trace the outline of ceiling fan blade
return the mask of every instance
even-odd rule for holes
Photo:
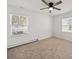
[[[44,0],[42,0],[42,2],[49,6],[49,4]]]
[[[58,5],[62,3],[62,1],[60,1],[56,3],[55,2],[54,6]]]
[[[47,8],[42,8],[39,10],[49,9],[49,7],[45,7]]]
[[[54,7],[53,8],[53,9],[60,10],[61,10],[61,9]]]

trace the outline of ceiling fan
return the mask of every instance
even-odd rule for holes
[[[54,7],[62,3],[62,1],[58,1],[57,3],[50,2],[48,3],[44,0],[40,0],[44,3],[49,7],[43,8],[42,8],[39,10],[49,9],[50,14],[53,9],[60,10],[62,9]]]

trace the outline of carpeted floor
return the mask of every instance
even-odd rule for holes
[[[60,39],[54,38],[48,38],[50,39],[46,39],[39,41],[33,43],[27,44],[20,46],[10,49],[8,49],[8,54],[7,52],[8,57],[7,55],[8,58],[6,59],[72,59],[72,43],[68,41]]]

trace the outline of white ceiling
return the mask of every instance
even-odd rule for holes
[[[40,0],[8,0],[8,2],[6,2],[10,5],[13,5],[18,7],[22,7],[26,9],[33,10],[31,11],[39,12],[45,14],[47,14],[53,16],[53,15],[57,15],[71,11],[72,11],[72,0],[62,0],[63,3],[57,6],[55,6],[63,10],[59,11],[54,9],[51,14],[50,12],[49,14],[49,11],[47,10],[40,10],[40,8],[43,8],[48,6],[46,5]],[[51,1],[56,3],[57,2],[61,0],[46,0],[47,2]]]

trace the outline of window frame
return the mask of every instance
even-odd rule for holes
[[[61,27],[63,33],[64,32],[72,32],[72,27],[71,30],[64,30],[63,27],[64,26],[63,21],[66,20],[71,19],[71,27],[72,25],[72,17],[65,17],[67,18],[62,18],[62,26],[61,24],[62,28]],[[68,25],[67,23],[66,25]]]

